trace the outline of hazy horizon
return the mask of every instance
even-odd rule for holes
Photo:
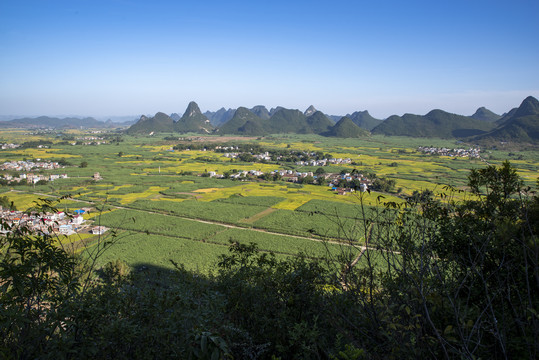
[[[330,115],[340,115],[365,110],[379,119],[406,113],[425,114],[433,108],[469,116],[482,106],[500,115],[518,106],[526,96],[539,97],[539,48],[533,45],[539,34],[539,23],[535,19],[539,6],[536,1],[477,1],[471,2],[389,1],[383,2],[341,1],[334,3],[318,1],[276,1],[261,4],[247,1],[210,1],[196,2],[114,0],[110,1],[3,1],[0,5],[0,114],[15,116],[70,114],[100,118],[161,112],[182,114],[190,101],[196,101],[203,112],[243,106],[265,105],[268,109],[279,106],[304,110],[310,105]]]
[[[123,122],[137,120],[143,115],[145,116],[152,117],[158,112],[163,112],[169,115],[176,113],[181,117],[186,109],[179,111],[173,111],[169,112],[163,111],[157,111],[154,113],[146,113],[126,115],[103,115],[81,114],[28,114],[12,115],[0,114],[0,121],[5,121],[22,118],[35,118],[43,116],[54,118],[80,118],[80,119],[88,117],[101,121],[111,120],[117,122]],[[370,115],[376,118],[383,120],[392,115],[396,115],[401,116],[407,113],[419,115],[424,115],[432,110],[439,109],[460,115],[469,116],[473,115],[474,112],[482,106],[478,106],[472,113],[455,113],[442,108],[432,108],[422,113],[415,113],[408,111],[401,113],[393,114],[383,117],[374,116],[369,109],[359,109],[339,114],[326,112],[312,104],[317,110],[319,110],[330,116],[344,116],[348,114],[351,114],[356,111],[369,111]],[[216,112],[222,108],[226,110],[232,109],[236,110],[237,106],[233,108],[224,106],[214,109],[204,109],[197,103],[201,109],[201,113],[212,112]],[[516,105],[502,112],[493,111],[491,108],[485,107],[498,115],[502,115],[519,106],[524,98],[516,104]],[[243,106],[250,109],[256,106],[264,106],[269,110],[275,107],[268,107],[263,104],[258,104],[251,106]],[[287,109],[296,109],[304,112],[307,108],[290,107]]]

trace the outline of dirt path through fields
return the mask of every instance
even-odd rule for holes
[[[264,217],[270,214],[275,211],[277,210],[273,208],[268,208],[248,218],[243,219],[239,221],[240,223],[251,224]]]

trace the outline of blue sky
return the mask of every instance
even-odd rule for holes
[[[262,105],[304,109],[311,105],[329,114],[344,114],[363,109],[379,118],[406,113],[423,114],[435,108],[470,116],[481,105],[501,114],[518,105],[528,94],[539,98],[539,1],[485,1],[481,0],[453,1],[338,1],[177,1],[99,0],[43,1],[1,0],[0,8],[0,115],[88,115],[92,116],[153,114],[158,111],[182,113],[190,100],[196,101],[203,111],[230,107]]]

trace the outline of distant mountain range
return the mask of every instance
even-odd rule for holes
[[[32,118],[28,117],[15,119],[12,120],[0,121],[0,128],[52,128],[56,129],[61,128],[113,128],[132,125],[136,120],[120,122],[114,122],[110,120],[104,121],[100,121],[90,117],[83,118],[71,117],[59,118],[55,117],[41,116],[42,117]]]
[[[191,102],[181,119],[177,120],[171,118],[151,119],[142,118],[128,130],[128,133],[160,132],[184,132],[193,131],[201,133],[228,134],[259,136],[274,133],[319,134],[324,136],[341,137],[365,137],[372,133],[390,136],[398,136],[452,138],[472,140],[488,140],[536,142],[539,140],[538,130],[539,124],[539,102],[534,97],[527,97],[520,106],[503,115],[498,115],[483,107],[479,108],[472,116],[454,114],[438,109],[433,110],[424,115],[406,114],[402,116],[393,115],[384,120],[377,119],[371,116],[368,111],[357,111],[340,118],[324,114],[311,105],[304,112],[294,109],[276,107],[268,111],[266,107],[259,105],[249,109],[245,107],[230,109],[221,108],[216,112],[201,113],[197,105]],[[185,122],[186,117],[192,119],[189,126]]]
[[[304,111],[279,107],[268,110],[264,105],[257,105],[252,108],[240,107],[236,109],[228,109],[222,108],[215,112],[207,111],[203,114],[196,102],[190,102],[182,117],[177,113],[167,114],[159,112],[152,117],[144,115],[125,131],[130,134],[165,133],[181,133],[192,132],[204,134],[230,134],[260,136],[275,133],[317,134],[325,136],[342,137],[364,137],[374,133],[389,136],[431,137],[451,139],[463,139],[474,141],[539,142],[539,102],[536,98],[529,96],[519,106],[501,116],[481,106],[474,114],[469,116],[454,114],[438,109],[433,110],[424,115],[406,114],[402,116],[393,115],[384,120],[374,118],[366,111],[357,111],[344,117],[324,114],[311,105]],[[117,127],[123,123],[104,122],[89,118],[60,118],[40,117],[0,121],[0,127],[13,127],[92,128]]]

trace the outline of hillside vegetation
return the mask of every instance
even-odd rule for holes
[[[482,142],[502,141],[534,143],[538,140],[539,119],[538,100],[528,96],[519,107],[501,116],[483,107],[470,116],[457,115],[439,109],[433,110],[424,115],[406,114],[402,116],[393,115],[382,121],[371,116],[368,111],[357,111],[346,116],[345,124],[340,123],[334,124],[332,120],[335,116],[329,116],[317,110],[311,105],[304,113],[298,110],[279,107],[268,110],[263,106],[256,106],[251,109],[241,107],[236,110],[221,109],[214,113],[206,112],[211,118],[211,122],[219,126],[216,130],[211,125],[207,117],[202,114],[195,103],[191,102],[183,117],[170,129],[170,121],[166,119],[166,124],[156,120],[149,121],[144,117],[127,132],[190,132],[228,134],[259,136],[270,134],[317,134],[333,137],[367,137],[369,133],[389,136],[432,137],[447,139],[470,139]]]
[[[346,137],[368,136],[369,133],[387,136],[432,137],[473,141],[491,146],[496,142],[527,143],[535,144],[539,139],[539,101],[530,95],[517,107],[500,116],[482,106],[471,116],[458,115],[437,109],[431,111],[424,115],[411,114],[393,115],[384,120],[380,120],[371,116],[367,110],[354,112],[346,115],[354,124],[367,132],[359,132],[348,124],[347,127],[353,132]],[[264,105],[258,105],[251,108],[241,107],[237,109],[228,109],[222,108],[215,112],[207,111],[203,114],[197,104],[192,100],[181,117],[176,113],[169,115],[159,112],[152,116],[143,116],[126,130],[127,134],[174,133],[195,133],[204,134],[260,136],[271,134],[314,134],[332,136],[342,136],[343,131],[335,127],[342,116],[324,114],[311,105],[303,112],[278,106],[268,111]],[[99,128],[121,126],[110,121],[101,122],[91,118],[82,119],[74,118],[61,119],[45,117],[16,119],[0,122],[0,128],[87,128],[92,127]]]

